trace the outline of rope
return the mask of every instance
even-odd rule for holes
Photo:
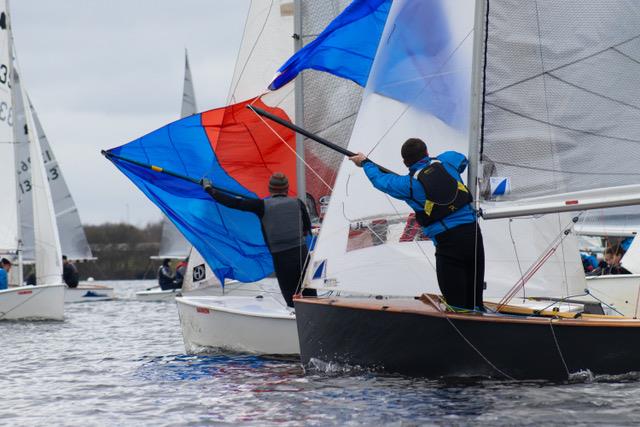
[[[501,370],[490,361],[477,347],[473,345],[455,325],[451,319],[445,313],[445,318],[454,329],[460,336],[479,356],[490,366],[497,372],[501,375],[510,380],[515,381],[516,379]]]
[[[567,365],[562,353],[561,349],[553,328],[553,319],[549,319],[549,324],[554,341],[563,365],[565,369],[568,379],[570,376],[570,372]]]

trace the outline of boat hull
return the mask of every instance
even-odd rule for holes
[[[593,374],[620,374],[640,370],[640,322],[628,319],[612,321],[598,321],[588,322],[577,320],[473,314],[446,314],[430,308],[420,301],[383,301],[336,299],[297,299],[296,308],[302,362],[307,366],[317,366],[316,361],[408,375],[433,378],[452,377],[489,377],[496,378],[565,380],[572,374],[588,370]]]
[[[75,288],[66,288],[64,297],[65,303],[90,302],[111,300],[115,298],[114,288],[100,285],[80,285]]]
[[[195,353],[213,349],[227,351],[266,355],[299,355],[299,347],[295,315],[281,303],[269,297],[260,298],[252,297],[225,297],[176,297],[185,348],[188,353]]]
[[[245,283],[234,281],[227,283],[224,288],[220,284],[216,284],[187,291],[179,289],[163,291],[158,287],[136,293],[136,299],[144,301],[172,301],[177,296],[240,296],[247,296],[268,295],[279,300],[283,301],[276,278],[266,278],[257,282]]]
[[[0,320],[64,320],[64,306],[65,290],[66,286],[63,284],[55,285],[23,286],[0,291]]]

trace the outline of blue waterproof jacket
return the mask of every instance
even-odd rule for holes
[[[367,176],[375,188],[397,199],[405,201],[411,208],[418,212],[423,210],[426,199],[425,193],[421,183],[415,178],[416,172],[428,166],[433,158],[426,157],[410,167],[408,175],[398,175],[383,172],[371,162],[364,162],[363,168]],[[435,223],[423,228],[423,233],[437,244],[435,237],[441,232],[463,224],[476,222],[476,213],[472,206],[468,204]],[[434,158],[441,162],[447,172],[457,180],[463,182],[460,174],[467,168],[468,161],[463,154],[453,151],[447,151]]]
[[[0,267],[0,290],[8,289],[8,277],[7,273],[4,269]]]

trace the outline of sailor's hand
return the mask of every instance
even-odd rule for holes
[[[201,179],[200,184],[205,191],[210,191],[208,190],[212,189],[212,181],[205,177]]]
[[[367,160],[367,157],[362,153],[360,152],[355,155],[351,157],[349,157],[349,160],[353,161],[356,166],[361,167],[362,167],[363,162]]]

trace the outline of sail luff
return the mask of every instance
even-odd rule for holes
[[[482,80],[484,60],[483,37],[479,36],[485,32],[485,12],[487,4],[485,0],[476,0],[475,5],[474,40],[472,62],[471,107],[470,114],[468,179],[467,180],[469,190],[477,203],[477,181],[483,177],[478,167],[480,156],[481,112],[482,97],[481,93],[483,89]]]

